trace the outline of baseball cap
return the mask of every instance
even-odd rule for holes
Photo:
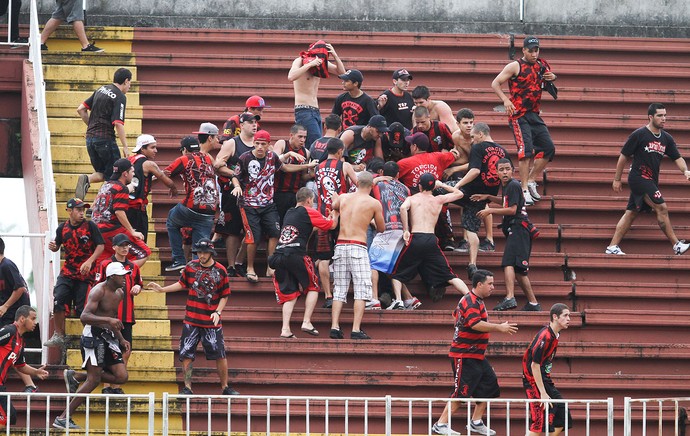
[[[68,209],[79,208],[89,208],[91,204],[85,203],[82,199],[74,197],[76,198],[72,198],[67,201],[66,206]]]
[[[125,268],[120,262],[113,262],[109,264],[108,265],[106,269],[106,277],[110,277],[114,275],[118,275],[119,276],[131,274],[131,271],[126,269]]]
[[[249,97],[246,101],[245,106],[246,108],[255,107],[264,108],[268,108],[272,107],[270,105],[266,105],[265,101],[262,97],[257,95],[254,95]]]
[[[411,81],[413,78],[412,74],[407,71],[406,69],[399,69],[395,71],[394,70],[392,77],[393,79],[397,79],[405,77],[408,77]]]
[[[123,173],[129,170],[132,166],[131,162],[125,158],[120,158],[114,162],[113,167],[113,171],[112,175],[110,179],[113,180],[119,179],[122,174]]]
[[[403,125],[398,122],[393,122],[389,127],[389,145],[393,148],[402,148],[404,144],[405,134],[405,129]]]
[[[141,134],[137,139],[135,148],[133,149],[133,153],[140,151],[143,147],[156,142],[155,138],[151,135],[147,134]]]
[[[208,122],[205,122],[200,125],[199,131],[193,132],[191,133],[197,134],[218,135],[219,131],[218,127],[212,123]]]
[[[265,130],[260,130],[255,133],[254,137],[254,141],[263,141],[270,142],[271,138],[269,132]]]
[[[352,70],[348,70],[343,74],[338,76],[340,79],[345,80],[349,80],[353,82],[357,82],[361,84],[363,81],[363,75],[360,71],[355,69],[350,69]]]
[[[426,134],[421,132],[417,132],[412,135],[404,137],[405,139],[410,145],[414,144],[421,150],[428,150],[430,145],[429,139]]]
[[[385,117],[381,115],[376,115],[371,117],[367,125],[367,126],[375,128],[380,132],[388,132],[389,130]]]
[[[119,246],[125,243],[130,244],[131,246],[132,243],[130,239],[127,235],[123,233],[118,233],[120,234],[115,235],[112,240],[112,245],[115,246]]]
[[[199,142],[197,137],[192,136],[186,136],[180,141],[181,147],[180,145],[180,150],[185,149],[188,151],[193,152],[198,151],[200,148]]]
[[[418,185],[421,189],[425,191],[429,191],[433,189],[435,185],[437,179],[436,178],[433,174],[427,172],[427,173],[422,174],[422,175],[419,180]]]
[[[209,252],[216,256],[217,254],[213,243],[210,239],[206,238],[201,238],[194,246],[192,251],[196,253],[197,252]]]
[[[249,121],[258,121],[262,118],[260,116],[245,112],[241,114],[239,118],[239,122],[242,123]]]
[[[536,37],[532,36],[529,36],[524,39],[523,46],[523,48],[527,48],[530,49],[535,47],[539,47],[539,41]]]

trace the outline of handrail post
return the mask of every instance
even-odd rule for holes
[[[149,408],[148,415],[149,413],[148,420],[148,436],[154,436],[155,418],[155,392],[149,392]]]
[[[392,417],[392,399],[391,395],[386,395],[385,398],[385,434],[389,436],[391,435]]]
[[[624,400],[624,436],[631,436],[631,397],[625,397]],[[613,433],[608,433],[611,434]]]
[[[169,406],[169,396],[168,392],[163,392],[162,399],[162,436],[168,436],[168,432]]]

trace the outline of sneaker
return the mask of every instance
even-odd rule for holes
[[[240,395],[240,393],[228,385],[224,388],[223,389],[221,394],[224,395]]]
[[[80,429],[80,427],[70,418],[68,421],[66,418],[62,418],[56,417],[54,421],[52,426],[55,428],[62,429],[69,429],[71,430],[76,429]]]
[[[332,308],[333,300],[333,298],[331,297],[327,297],[322,307],[328,309]]]
[[[228,276],[229,277],[239,277],[234,267],[232,266],[227,266],[226,269]]]
[[[487,239],[483,239],[480,243],[478,248],[480,252],[495,252],[495,244]]]
[[[83,174],[78,177],[78,179],[75,190],[75,197],[84,200],[87,193],[90,187],[90,183],[87,174]]]
[[[404,310],[405,306],[403,301],[401,300],[393,300],[393,301],[387,308],[387,310]]]
[[[64,335],[60,335],[56,332],[55,332],[50,339],[46,341],[43,345],[46,347],[51,347],[64,346],[65,342],[65,337]]]
[[[361,340],[372,339],[362,330],[361,330],[357,332],[351,332],[350,339]]]
[[[36,386],[32,385],[28,385],[27,387],[26,385],[22,392],[27,393],[34,393],[38,391],[39,390]]]
[[[673,249],[676,255],[681,255],[687,251],[690,247],[690,243],[686,243],[685,240],[679,240],[678,242],[674,244]]]
[[[620,248],[618,245],[611,245],[606,248],[605,253],[606,254],[621,255],[625,255],[625,254]],[[674,249],[675,251],[675,247],[674,245]]]
[[[443,424],[436,422],[432,427],[432,433],[440,435],[446,435],[461,436],[461,433],[453,430],[450,427],[447,423],[443,423]]]
[[[102,394],[114,394],[116,393],[114,389],[110,387],[106,387],[102,389]]]
[[[442,245],[444,251],[454,251],[455,249],[455,245],[453,240],[446,240]]]
[[[499,302],[499,304],[494,307],[493,310],[498,311],[503,311],[513,309],[517,307],[517,303],[515,298],[505,298]]]
[[[70,369],[65,369],[63,372],[63,376],[65,383],[66,388],[68,393],[76,393],[78,389],[79,383],[75,376],[75,371]]]
[[[418,298],[414,297],[410,299],[404,301],[404,305],[406,310],[414,310],[420,307],[422,304]]]
[[[476,273],[478,269],[476,265],[474,264],[468,264],[467,268],[468,278],[470,280],[472,280],[474,273]]]
[[[480,435],[487,435],[492,436],[497,435],[495,431],[487,427],[486,426],[481,420],[479,424],[475,424],[474,422],[469,422],[471,423],[467,425],[467,428],[470,433],[475,432],[473,433],[478,433]]]
[[[539,303],[535,305],[528,302],[521,310],[524,311],[536,311],[534,312],[541,311],[542,309]]]
[[[40,48],[41,48],[42,51],[48,51],[48,47],[47,44],[43,43],[42,43]]]
[[[463,240],[460,241],[457,247],[454,251],[464,253],[468,253],[469,251],[469,246],[468,241],[467,241],[463,239]]]
[[[331,329],[330,332],[329,337],[332,339],[344,339],[344,337],[343,333],[341,329]]]
[[[534,204],[534,201],[530,194],[528,190],[524,190],[523,193],[523,195],[525,199],[525,206],[530,206]]]
[[[541,200],[541,195],[538,193],[537,188],[538,184],[534,181],[530,182],[528,180],[528,190],[530,194],[530,195],[534,201],[538,201]]]
[[[185,268],[186,264],[174,262],[174,263],[167,267],[165,269],[166,272],[171,272],[181,270]]]
[[[367,301],[365,306],[365,310],[381,310],[381,304],[379,300],[377,299],[373,299],[369,301]]]
[[[192,389],[186,386],[185,386],[181,389],[180,394],[185,395],[194,395]]]
[[[122,388],[111,388],[112,392],[112,394],[121,395],[125,395],[125,393]]]
[[[27,44],[28,42],[28,38],[26,37],[19,37],[17,38],[10,43],[14,44]]]
[[[105,50],[103,49],[98,47],[93,44],[90,44],[86,47],[81,49],[82,52],[92,52],[97,53],[102,52]]]
[[[247,271],[246,266],[243,264],[239,263],[235,263],[234,268],[239,277],[246,277]]]

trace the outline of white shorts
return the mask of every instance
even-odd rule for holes
[[[371,267],[369,261],[369,256],[366,246],[355,243],[337,243],[335,249],[333,257],[334,281],[333,296],[334,300],[346,303],[346,299],[350,283],[352,280],[354,291],[354,299],[368,301],[372,299]]]

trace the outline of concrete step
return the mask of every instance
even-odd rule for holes
[[[46,92],[46,105],[50,108],[73,108],[76,115],[76,108],[98,88],[98,86],[95,88],[90,90],[53,90]],[[131,87],[129,91],[126,95],[127,99],[127,113],[130,114],[130,108],[137,108],[141,111],[142,109],[139,102],[141,96]],[[112,76],[110,80],[112,83]],[[93,81],[90,82],[92,85]],[[108,83],[107,81],[103,83]]]
[[[129,374],[130,383],[137,381],[171,381],[170,376],[174,371],[173,351],[160,351],[142,350],[140,351],[135,349],[132,353],[128,362],[127,366]],[[68,352],[67,365],[73,368],[80,368],[83,361],[80,350],[71,348]]]
[[[50,83],[54,80],[60,82],[75,80],[83,83],[87,82],[101,84],[108,84],[113,83],[113,74],[118,69],[111,64],[99,65],[94,65],[92,59],[88,58],[83,58],[78,55],[60,55],[57,60],[60,61],[52,65],[49,58],[44,64],[44,74],[46,82]],[[136,83],[137,77],[137,69],[135,66],[127,67],[132,73],[132,81]],[[97,58],[102,60],[112,56],[105,53],[100,53]],[[123,57],[121,55],[117,55],[118,61]],[[94,86],[92,92],[100,86],[100,85]],[[115,64],[122,66],[122,62],[116,62]]]
[[[86,127],[82,120],[76,116],[72,118],[49,118],[49,128],[52,132],[54,131],[60,133],[69,133],[84,132],[86,131]],[[137,134],[142,131],[142,120],[134,118],[127,118],[125,124],[125,130],[129,132],[134,132]],[[135,143],[132,143],[130,147],[134,147]],[[83,140],[82,143],[86,143]]]
[[[135,338],[140,335],[143,336],[156,336],[169,339],[170,333],[170,320],[166,317],[162,317],[157,319],[141,319],[136,322],[133,327],[133,337]],[[76,318],[68,318],[66,321],[66,334],[73,336],[77,338],[81,335],[83,328],[83,324]],[[165,315],[166,307],[158,309]],[[135,306],[137,303],[137,297],[135,297]]]

